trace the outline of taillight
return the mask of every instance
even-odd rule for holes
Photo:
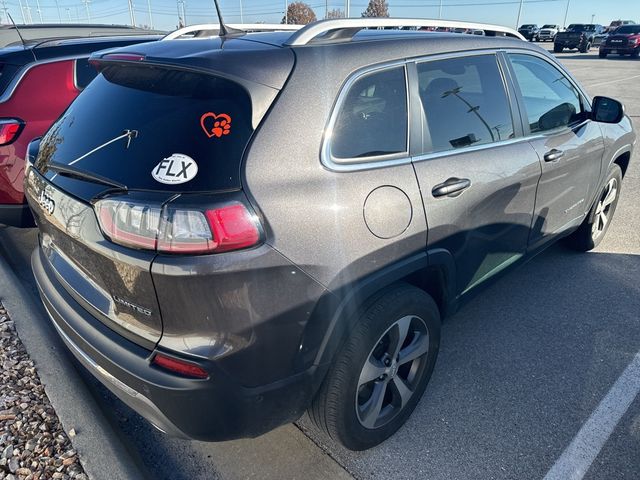
[[[192,363],[181,360],[159,353],[157,353],[152,360],[152,364],[169,371],[193,378],[205,379],[209,376],[207,371],[201,367]]]
[[[213,208],[204,210],[168,205],[164,207],[145,205],[119,198],[115,199],[104,199],[96,202],[95,207],[100,226],[105,236],[115,243],[136,248],[154,250],[163,253],[190,254],[217,253],[247,248],[258,244],[260,240],[260,232],[258,220],[244,204],[236,201]]]
[[[15,119],[0,119],[0,146],[8,145],[9,144],[16,140],[24,125],[22,121]]]

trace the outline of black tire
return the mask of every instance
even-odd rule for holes
[[[640,56],[640,47],[639,47],[635,49],[634,49],[632,53],[631,52],[631,57],[634,58],[639,58]]]
[[[590,51],[591,47],[591,43],[589,42],[587,42],[587,43],[580,47],[579,50],[580,53],[587,53]]]
[[[563,49],[564,48],[556,45],[554,45],[554,53],[562,53]]]
[[[599,54],[599,58],[607,58],[607,52],[600,51]]]
[[[566,238],[566,242],[569,247],[579,251],[589,251],[596,247],[603,239],[612,221],[619,198],[622,184],[622,172],[620,168],[617,164],[613,164],[610,168],[606,179],[594,203],[584,221],[576,231]],[[610,185],[613,181],[616,189],[615,197],[611,202],[602,207],[602,204],[607,201],[607,196],[610,191]],[[605,211],[606,222],[603,227],[602,218],[598,212]]]
[[[436,303],[427,293],[411,285],[399,284],[375,297],[360,314],[358,322],[340,350],[309,410],[310,419],[332,438],[351,450],[365,450],[383,442],[400,428],[411,414],[421,397],[431,376],[438,352],[440,337],[440,316]],[[391,361],[387,351],[399,352],[396,359],[402,359],[402,352],[412,352],[428,348],[427,352],[404,364],[399,360]],[[407,333],[404,341],[399,341],[405,324]],[[404,391],[406,397],[399,392],[402,385],[409,389]],[[372,380],[366,380],[369,372],[373,373]],[[375,398],[381,399],[376,410]],[[405,353],[405,358],[410,358],[410,354]]]

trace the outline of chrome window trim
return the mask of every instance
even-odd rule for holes
[[[17,87],[30,70],[38,66],[47,64],[72,60],[79,58],[78,56],[66,56],[54,58],[56,59],[38,60],[34,61],[23,66],[22,68],[14,77],[0,97],[0,104],[4,103],[11,99]]]
[[[533,137],[517,137],[496,142],[489,143],[461,148],[428,153],[417,155],[411,159],[414,162],[420,162],[445,157],[461,154],[485,150],[491,148],[498,148],[519,143],[531,141]]]
[[[352,74],[342,86],[331,112],[329,121],[324,132],[321,149],[321,163],[328,169],[334,171],[348,171],[369,169],[406,163],[410,163],[409,148],[410,134],[411,128],[409,90],[409,82],[407,68],[407,61],[403,59],[367,67]],[[405,79],[405,99],[406,105],[407,127],[405,151],[391,154],[364,157],[348,158],[338,158],[333,156],[331,152],[331,139],[334,127],[344,102],[354,83],[365,76],[382,71],[402,67]]]
[[[388,62],[363,68],[352,74],[342,86],[336,102],[331,111],[330,118],[324,133],[321,150],[321,164],[329,170],[339,172],[348,172],[383,168],[411,163],[414,158],[409,153],[411,125],[411,111],[409,85],[409,77],[407,69],[407,65],[411,63],[417,64],[429,61],[435,61],[454,58],[462,58],[470,56],[489,55],[497,56],[497,52],[505,49],[486,49],[452,52],[438,54],[426,55]],[[407,151],[394,154],[352,159],[335,159],[331,154],[330,144],[331,136],[338,114],[346,96],[353,83],[363,76],[376,71],[393,68],[404,65],[407,94]],[[442,153],[461,152],[473,147],[468,147],[463,149],[449,150]],[[484,144],[492,146],[497,143]]]
[[[85,87],[81,87],[78,85],[77,78],[77,64],[78,60],[82,60],[89,59],[89,55],[85,57],[78,57],[74,58],[73,67],[73,84],[76,89],[80,92],[84,90]]]

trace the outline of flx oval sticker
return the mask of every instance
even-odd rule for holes
[[[184,154],[176,153],[160,161],[153,169],[151,173],[154,179],[159,182],[165,184],[180,184],[185,183],[191,180],[197,175],[198,167],[194,159]]]

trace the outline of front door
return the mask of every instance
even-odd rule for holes
[[[536,56],[520,54],[508,54],[512,67],[513,73],[521,94],[520,99],[524,109],[532,145],[541,160],[542,174],[537,193],[535,213],[530,240],[530,249],[534,249],[549,239],[581,223],[590,206],[597,188],[604,146],[600,127],[589,119],[585,107],[586,101],[571,82],[561,71],[546,60]]]

